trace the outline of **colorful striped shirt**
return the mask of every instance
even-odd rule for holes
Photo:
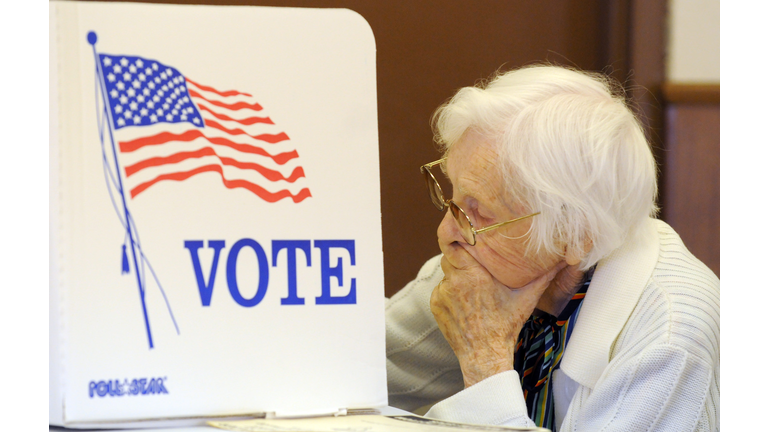
[[[583,299],[590,284],[595,267],[593,267],[585,273],[580,287],[560,314],[556,317],[537,310],[525,323],[520,333],[515,351],[515,369],[519,374],[530,418],[539,426],[547,428],[555,432],[556,427],[554,419],[554,399],[552,395],[552,372],[560,367],[561,360],[579,313]]]

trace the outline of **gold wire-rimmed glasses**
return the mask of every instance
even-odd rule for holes
[[[442,163],[447,159],[445,158],[421,166],[420,171],[424,176],[428,190],[429,195],[432,202],[438,210],[443,211],[447,206],[456,222],[463,239],[471,246],[476,245],[476,236],[481,233],[489,231],[511,223],[538,215],[541,212],[538,212],[503,222],[498,223],[479,229],[475,229],[473,223],[463,209],[451,199],[445,200],[440,186],[437,180],[430,170],[434,166]]]

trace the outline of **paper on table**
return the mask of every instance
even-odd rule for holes
[[[527,431],[546,432],[550,430],[542,428],[491,426],[457,423],[431,419],[414,415],[387,416],[377,415],[354,415],[350,416],[309,418],[297,419],[257,419],[249,420],[208,422],[209,425],[222,429],[239,432],[336,432],[340,431],[351,432],[380,432],[401,431],[406,432],[415,431],[443,432],[472,431],[496,431],[500,432],[511,431]]]

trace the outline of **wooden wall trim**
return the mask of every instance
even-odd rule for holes
[[[698,83],[692,84],[670,83],[668,82],[663,84],[662,89],[663,96],[666,102],[671,103],[702,104],[720,104],[720,84],[702,84]]]
[[[657,163],[661,167],[665,166],[664,121],[663,97],[661,87],[666,80],[665,67],[667,23],[667,13],[669,0],[629,0],[629,23],[627,29],[629,33],[628,62],[629,73],[625,86],[631,103],[644,127],[645,132]],[[665,197],[664,174],[658,178],[660,218],[664,219]]]

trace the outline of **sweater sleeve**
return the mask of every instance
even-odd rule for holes
[[[672,344],[663,344],[649,349],[603,376],[594,390],[581,386],[576,393],[564,422],[557,430],[561,432],[598,431],[634,432],[663,431],[686,431],[695,432],[717,430],[705,413],[707,396],[714,372],[707,362]],[[506,371],[488,378],[434,405],[425,416],[439,419],[466,423],[511,426],[536,426],[528,416],[518,374],[514,371]]]
[[[536,427],[535,423],[528,417],[526,404],[523,394],[518,373],[513,370],[494,375],[436,404],[427,412],[426,417],[463,423],[514,426]]]
[[[560,431],[682,431],[702,431],[717,430],[717,425],[710,422],[707,413],[707,402],[715,372],[708,362],[673,344],[660,344],[648,348],[639,355],[625,361],[603,375],[594,388],[581,387],[577,390]]]
[[[437,326],[429,306],[431,292],[444,276],[440,266],[441,254],[427,261],[418,273],[417,278],[388,300],[386,307],[386,343],[389,402],[391,406],[411,411],[450,396],[463,388],[463,380],[458,360]]]

